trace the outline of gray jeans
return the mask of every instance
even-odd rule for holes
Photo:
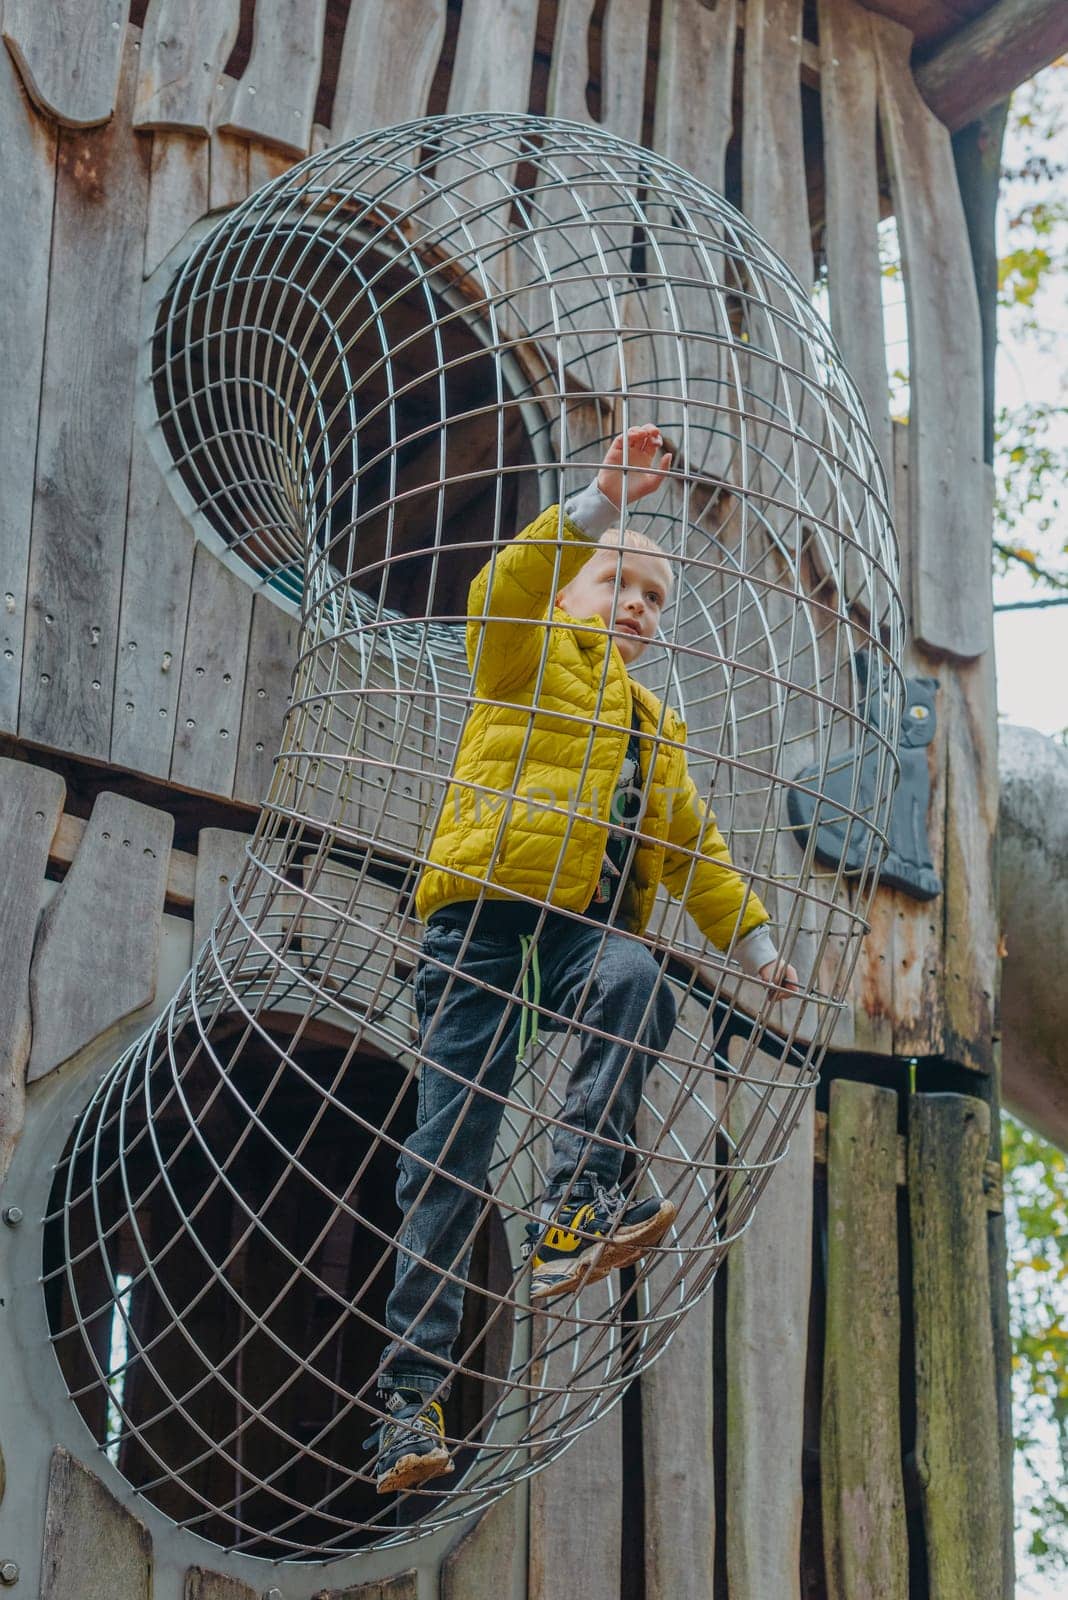
[[[387,1303],[386,1322],[392,1338],[383,1355],[378,1387],[447,1392],[451,1352],[459,1331],[471,1245],[504,1106],[489,1095],[506,1096],[511,1089],[522,1026],[529,1029],[530,1015],[522,1000],[524,944],[517,933],[474,930],[430,919],[415,979],[415,997],[424,1061],[419,1084],[417,1123],[400,1156],[397,1200],[402,1216],[395,1282]],[[672,1036],[676,1007],[658,961],[644,945],[608,929],[550,914],[537,941],[543,1006],[617,1039],[579,1030],[580,1052],[568,1082],[560,1126],[554,1130],[546,1196],[592,1197],[595,1187],[618,1183],[625,1152],[622,1147],[633,1128],[646,1075]],[[563,1025],[541,1015],[542,1030]]]

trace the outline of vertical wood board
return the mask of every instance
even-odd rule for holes
[[[897,1223],[897,1095],[891,1090],[839,1079],[831,1084],[827,1173],[828,1207],[827,1289],[820,1452],[823,1540],[828,1600],[908,1600],[909,1557],[901,1460],[900,1401],[900,1322]]]
[[[236,767],[253,595],[248,585],[203,544],[196,544],[170,777],[173,782],[208,793],[231,795]]]
[[[53,1451],[50,1466],[43,1546],[41,1600],[152,1600],[152,1542],[147,1527],[122,1506],[98,1478],[60,1446]]]
[[[737,25],[735,0],[721,0],[711,9],[699,0],[664,0],[661,19],[660,50],[656,94],[654,145],[656,150],[720,193],[724,188],[723,164],[732,126],[731,98]]]
[[[246,674],[234,792],[234,798],[260,804],[268,793],[275,759],[278,753],[296,657],[298,623],[262,591],[253,599],[248,662]]]
[[[100,131],[61,133],[47,321],[19,729],[20,736],[62,751],[106,761],[109,751],[121,574],[131,450],[131,415],[141,298],[141,278],[148,185],[149,142],[129,133],[129,111],[137,66],[132,33],[127,48],[116,119]]]
[[[19,288],[0,297],[0,348],[4,353],[4,425],[0,430],[0,567],[0,732],[16,732],[22,667],[35,464],[39,421],[56,168],[57,132],[32,110],[9,55],[0,51],[0,141],[4,154],[0,169],[0,199],[5,223],[0,236],[0,281]]]
[[[171,815],[105,791],[98,796],[68,875],[41,917],[30,977],[33,1038],[27,1076],[31,1082],[50,1072],[119,1021],[152,1002],[156,995],[161,922],[174,823]]]
[[[215,0],[207,7],[199,0],[150,0],[142,34],[140,69],[132,125],[209,133],[211,125],[211,110],[217,83],[237,37],[240,20],[240,0]]]
[[[209,140],[202,135],[165,131],[154,134],[152,145],[151,176],[143,271],[145,277],[150,276],[190,229],[209,210]]]
[[[800,76],[802,33],[802,0],[746,0],[743,81],[743,210],[752,223],[782,257],[807,289],[813,279],[801,115]]]
[[[560,1600],[561,1573],[580,1579],[583,1600],[619,1600],[620,1586],[622,1496],[621,1407],[618,1403],[605,1417],[581,1433],[562,1458],[535,1475],[530,1481],[528,1600]],[[599,1284],[586,1288],[579,1300],[590,1301],[603,1286]]]
[[[29,979],[40,897],[52,839],[59,824],[65,796],[65,783],[57,774],[0,757],[0,831],[6,862],[0,881],[0,1182],[22,1130],[25,1102],[25,1072],[31,1041]]]
[[[186,1574],[182,1600],[261,1600],[262,1591],[254,1588],[231,1576],[198,1567],[190,1567]]]
[[[415,1570],[408,1570],[380,1580],[374,1580],[343,1589],[320,1590],[313,1596],[313,1600],[418,1600],[418,1578]]]
[[[462,13],[447,107],[449,113],[525,110],[528,104],[539,0],[466,0]]]
[[[91,127],[107,122],[115,111],[125,37],[128,7],[125,0],[48,0],[5,0],[2,33],[32,99],[45,113],[71,128]]]
[[[876,68],[869,12],[855,0],[820,0],[819,17],[824,172],[826,187],[826,223],[825,238],[830,298],[831,324],[847,368],[864,401],[874,442],[889,481],[893,470],[888,382],[882,308],[882,278],[878,245],[879,201],[876,156]]]
[[[135,430],[118,636],[119,640],[110,763],[165,779],[169,776],[180,685],[195,541],[193,531],[182,515],[145,438]]]
[[[519,1543],[522,1536],[522,1489],[511,1488],[503,1498],[484,1512],[472,1528],[450,1549],[442,1560],[440,1600],[467,1600],[484,1595],[508,1594]]]
[[[226,84],[216,105],[215,126],[225,131],[240,134],[294,156],[304,156],[309,149],[322,57],[326,0],[256,0],[251,54],[243,75],[235,85]]]
[[[195,886],[193,946],[194,952],[199,951],[221,911],[229,904],[231,887],[245,863],[249,835],[223,829],[205,828],[200,831],[198,838]]]
[[[870,25],[875,40],[883,137],[888,156],[904,269],[910,360],[910,444],[913,625],[915,641],[931,649],[973,658],[987,648],[990,573],[989,516],[982,471],[983,399],[981,327],[970,247],[948,132],[923,102],[910,72],[911,32],[885,18],[871,17]]]
[[[730,1254],[727,1287],[727,1441],[726,1560],[731,1600],[800,1600],[800,1548],[802,1501],[802,1453],[808,1314],[810,1296],[813,1189],[814,1096],[810,1094],[788,1149],[759,1199],[751,1225]],[[756,1160],[784,1096],[773,1094],[765,1110],[758,1110],[755,1091],[741,1087],[727,1113],[733,1135],[739,1137],[754,1115],[761,1119],[748,1150]],[[761,1077],[774,1071],[776,1064],[757,1052],[750,1070]]]
[[[236,136],[216,131],[211,134],[209,165],[209,207],[211,211],[229,209],[241,203],[249,193],[249,141]]]
[[[602,10],[601,59],[601,110],[599,120],[590,115],[586,93],[589,35],[597,0],[561,0],[557,16],[546,114],[603,127],[634,143],[641,142],[645,74],[648,51],[648,0],[610,0]]]
[[[397,0],[385,9],[369,0],[354,0],[348,15],[338,72],[329,143],[338,144],[372,129],[391,126],[424,115],[445,35],[447,0]]]
[[[930,1600],[1002,1600],[1002,1514],[997,1436],[998,1415],[987,1255],[987,1217],[982,1175],[991,1133],[986,1103],[965,1095],[913,1095],[910,1105],[908,1163],[916,1381],[916,1463],[923,1506]]]

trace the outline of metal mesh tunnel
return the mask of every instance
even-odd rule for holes
[[[131,1486],[177,1523],[224,1547],[281,1560],[322,1560],[412,1536],[476,1509],[557,1456],[661,1352],[744,1228],[798,1121],[841,1007],[885,846],[901,706],[902,619],[886,487],[857,394],[805,289],[729,204],[664,159],[593,128],[523,116],[439,117],[376,133],[309,158],[220,220],[175,274],[148,338],[157,454],[205,538],[302,614],[298,656],[273,781],[228,907],[159,1021],[103,1076],[58,1161],[45,1237],[44,1286],[56,1357],[85,1424]],[[394,1195],[397,1159],[416,1123],[419,1074],[428,1058],[412,1002],[422,934],[412,898],[442,816],[456,800],[456,743],[479,695],[468,655],[470,583],[522,528],[592,480],[614,436],[646,420],[657,423],[674,456],[663,486],[628,512],[627,525],[655,540],[672,572],[673,601],[633,677],[685,721],[643,729],[640,785],[649,786],[661,748],[678,746],[748,888],[765,903],[802,992],[786,1001],[735,965],[736,932],[714,945],[685,909],[695,852],[657,898],[646,936],[590,924],[598,947],[582,997],[551,985],[555,917],[586,918],[513,887],[499,847],[516,808],[542,805],[563,828],[607,829],[549,786],[529,755],[550,712],[531,685],[490,695],[517,727],[520,757],[475,796],[488,869],[468,894],[534,905],[534,924],[494,1013],[524,1046],[504,1088],[471,1076],[470,1098],[492,1099],[498,1121],[488,1174],[469,1188],[473,1221],[450,1259],[428,1264],[439,1287],[466,1285],[461,1334],[441,1380],[456,1471],[397,1497],[377,1497],[362,1441],[384,1415],[378,1388],[398,1243],[435,1182],[461,1183],[445,1159],[427,1164],[404,1214]],[[643,1261],[533,1310],[520,1245],[539,1210],[569,1112],[568,1079],[590,1042],[636,1049],[614,1015],[588,1007],[611,936],[636,950],[650,973],[647,1012],[668,995],[677,1022],[649,1073],[634,1130],[587,1129],[586,1152],[613,1151],[628,1191],[671,1200],[674,1226]],[[857,872],[822,866],[787,814],[791,790],[845,828]],[[432,961],[446,994],[470,977],[466,945]],[[559,510],[540,538],[549,572],[559,579],[567,543]],[[544,661],[555,581],[527,625]],[[602,697],[581,738],[617,731]]]

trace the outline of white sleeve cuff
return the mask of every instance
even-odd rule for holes
[[[756,977],[766,965],[777,960],[779,952],[766,923],[752,930],[736,944],[733,953],[745,973],[751,977]]]
[[[620,511],[599,489],[596,480],[592,480],[588,485],[564,501],[564,515],[575,524],[585,539],[595,543],[610,527],[619,525]]]

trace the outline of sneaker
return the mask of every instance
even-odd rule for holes
[[[598,1186],[593,1199],[577,1198],[564,1203],[549,1223],[528,1223],[524,1255],[532,1259],[531,1301],[535,1304],[607,1277],[611,1271],[634,1264],[661,1240],[673,1221],[677,1210],[671,1201],[656,1198],[629,1203],[618,1187],[609,1192]]]
[[[374,1469],[377,1492],[381,1495],[412,1488],[433,1477],[452,1473],[454,1468],[444,1437],[444,1416],[441,1404],[436,1400],[428,1400],[412,1390],[393,1390],[385,1403],[391,1415],[365,1442],[365,1448],[375,1448],[377,1452]]]

